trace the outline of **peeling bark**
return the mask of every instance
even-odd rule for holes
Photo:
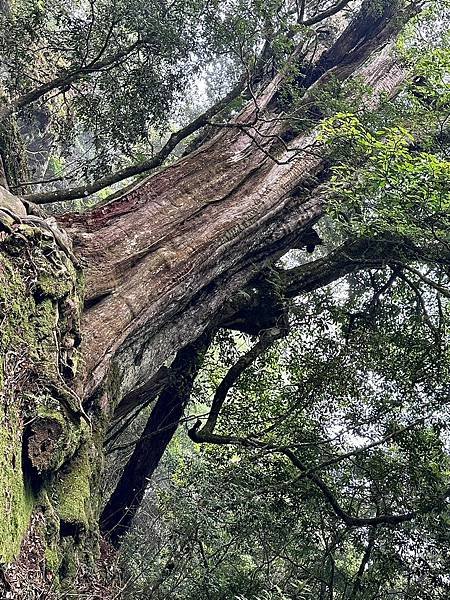
[[[327,166],[326,149],[317,142],[315,130],[298,136],[290,144],[298,149],[298,156],[291,160],[291,153],[279,149],[276,163],[267,154],[276,142],[274,127],[282,127],[275,118],[275,124],[262,122],[260,131],[269,137],[260,138],[258,144],[238,127],[221,130],[208,144],[142,183],[122,197],[85,215],[62,217],[61,222],[71,234],[75,251],[85,264],[87,308],[83,316],[83,355],[86,377],[79,392],[89,397],[105,379],[111,359],[133,347],[133,354],[151,355],[152,372],[146,372],[144,378],[149,379],[175,350],[198,336],[225,299],[242,287],[248,279],[289,249],[293,237],[310,228],[322,214],[324,198],[308,189],[312,176],[320,175]],[[391,47],[376,55],[372,63],[360,68],[366,80],[375,86],[374,95],[394,92],[404,80],[405,72],[392,68]],[[126,393],[139,384],[139,369],[127,363],[129,380],[120,394]],[[237,119],[236,123],[252,120],[255,106],[249,105]],[[272,83],[260,102],[260,108],[267,106],[277,88]],[[186,322],[192,319],[192,334],[184,335],[180,329],[179,318]],[[204,306],[202,323],[198,323],[198,300],[204,297],[210,307]]]

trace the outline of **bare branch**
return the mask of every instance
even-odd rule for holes
[[[308,19],[303,19],[299,20],[299,23],[306,26],[311,26],[316,24],[322,21],[331,16],[335,15],[348,5],[352,0],[341,0],[340,2],[324,11],[321,12]]]
[[[436,282],[424,275],[418,270],[408,265],[404,265],[404,268],[414,274],[424,283],[430,287],[434,289],[445,297],[450,299],[450,291],[444,286]]]

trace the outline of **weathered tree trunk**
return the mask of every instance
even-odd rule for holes
[[[23,580],[23,566],[32,545],[38,560],[47,565],[37,573],[30,592],[58,576],[81,576],[98,540],[98,525],[102,502],[98,492],[103,460],[103,444],[108,426],[144,396],[163,389],[157,409],[149,423],[150,430],[166,420],[161,408],[180,412],[187,398],[161,377],[166,362],[189,362],[181,349],[195,342],[209,326],[233,321],[233,298],[251,279],[297,243],[323,213],[323,195],[316,190],[327,171],[326,147],[318,143],[315,129],[293,137],[288,147],[281,141],[287,132],[283,120],[278,119],[277,94],[283,77],[277,76],[258,98],[258,110],[252,101],[235,120],[193,153],[144,181],[121,197],[86,214],[60,217],[59,228],[38,216],[27,215],[22,204],[12,207],[0,201],[4,208],[0,244],[0,387],[1,397],[0,562],[17,564],[6,569],[6,581]],[[390,8],[378,16],[362,15],[346,31],[306,79],[305,106],[332,76],[341,81],[357,74],[374,89],[367,103],[375,107],[379,94],[395,92],[405,75],[396,64],[388,42],[399,25]],[[129,467],[103,514],[104,529],[124,521],[124,490],[136,475]],[[145,461],[145,443],[139,450],[140,485],[133,493],[142,498],[144,481],[158,460]],[[171,436],[158,440],[157,459]],[[69,233],[74,248],[61,235],[62,227]]]

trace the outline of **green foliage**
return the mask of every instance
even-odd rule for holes
[[[349,513],[362,515],[395,514],[411,510],[424,511],[424,516],[397,528],[349,528],[334,513],[318,489],[276,451],[228,446],[204,446],[198,454],[181,433],[139,518],[125,554],[137,578],[129,596],[138,598],[151,590],[154,598],[205,599],[315,599],[332,588],[335,599],[348,599],[356,589],[358,599],[389,598],[394,589],[397,598],[447,598],[449,589],[445,578],[436,579],[438,573],[445,573],[450,565],[446,524],[449,514],[445,497],[450,469],[448,450],[448,397],[450,369],[445,322],[441,322],[436,304],[438,295],[419,282],[430,315],[423,314],[414,289],[398,278],[385,293],[382,301],[372,307],[372,296],[390,277],[384,269],[347,279],[340,284],[303,297],[295,304],[291,335],[246,371],[231,391],[219,421],[218,431],[291,448],[328,483],[339,502]],[[223,336],[213,350],[196,395],[206,403],[224,371],[248,346],[250,340]],[[357,575],[372,534],[375,539],[360,590]],[[133,557],[141,543],[152,558],[151,565]],[[330,459],[352,451],[355,455],[327,464]],[[442,332],[437,339],[429,320]],[[203,413],[203,403],[192,410]],[[379,444],[364,450],[366,446],[378,440]],[[436,510],[426,511],[434,501]],[[153,541],[149,548],[148,527]],[[448,315],[447,305],[440,307]]]
[[[126,591],[130,597],[183,600],[301,600],[448,599],[450,548],[448,533],[450,363],[448,342],[450,177],[447,124],[450,101],[448,34],[441,32],[439,44],[430,44],[425,53],[415,37],[401,39],[399,53],[415,74],[395,103],[384,97],[378,113],[362,106],[371,90],[357,79],[345,86],[333,79],[304,107],[303,70],[292,65],[275,110],[294,107],[287,117],[296,133],[326,118],[320,135],[334,161],[328,206],[336,237],[391,241],[397,252],[330,286],[303,296],[291,306],[291,333],[246,370],[229,393],[218,420],[216,434],[234,436],[232,443],[194,447],[181,430],[150,489],[133,533],[127,540],[123,560],[130,575]],[[49,160],[53,175],[63,174],[73,156],[88,155],[73,177],[89,180],[126,164],[144,161],[176,125],[199,112],[202,102],[191,105],[193,80],[203,77],[218,84],[216,96],[233,84],[242,70],[252,72],[257,54],[266,43],[271,47],[269,70],[282,69],[297,41],[316,42],[319,34],[295,23],[296,4],[250,0],[171,2],[128,0],[77,2],[20,0],[1,16],[0,52],[5,62],[3,85],[12,98],[32,91],[39,83],[61,76],[61,84],[34,107],[19,114],[24,129],[39,113],[60,149]],[[55,516],[54,535],[44,554],[49,566],[57,569],[63,557],[54,545],[59,524],[80,535],[94,526],[96,508],[91,499],[101,456],[78,431],[64,442],[64,455],[52,457],[59,469],[47,488]],[[39,306],[19,288],[20,304],[10,296],[1,307],[7,318],[0,346],[18,345],[18,331],[37,356],[40,342],[53,350],[55,325],[60,316],[58,304],[72,291],[76,274],[71,272],[56,285],[54,272],[33,279],[41,296]],[[32,507],[21,466],[20,409],[14,405],[7,414],[12,427],[0,440],[4,456],[0,557],[9,559],[16,553]],[[204,418],[218,385],[230,367],[255,343],[247,336],[220,332],[198,380],[189,419]],[[336,504],[357,519],[412,513],[416,516],[399,525],[351,526],[336,509]],[[124,59],[67,83],[69,75],[123,51]],[[31,311],[42,340],[36,340],[19,308]],[[284,449],[295,452],[305,469],[288,460]],[[68,572],[77,566],[69,552],[63,563]],[[228,110],[239,110],[245,99],[239,96]],[[5,388],[5,364],[1,362],[0,387]],[[386,4],[370,2],[374,16]],[[17,505],[8,505],[10,489]],[[55,370],[53,354],[46,359]],[[138,51],[132,44],[145,39]]]
[[[410,238],[420,244],[444,241],[448,238],[450,210],[450,161],[435,154],[414,150],[414,138],[401,126],[372,131],[365,127],[356,116],[349,114],[339,114],[326,122],[323,128],[324,135],[332,137],[333,141],[351,148],[352,162],[343,163],[333,168],[332,188],[333,196],[329,206],[330,213],[341,225],[346,235],[368,237],[380,234]]]
[[[266,39],[272,42],[281,65],[293,41],[287,42],[286,32],[292,25],[289,3],[265,2],[258,0],[233,0],[229,2],[197,0],[176,0],[168,5],[155,0],[97,0],[61,2],[57,0],[19,0],[11,4],[11,10],[0,13],[0,55],[5,65],[1,82],[10,97],[17,98],[60,76],[62,82],[41,100],[19,112],[24,131],[47,139],[51,134],[54,151],[48,171],[53,176],[61,176],[61,166],[68,165],[65,174],[73,181],[92,180],[119,168],[149,157],[160,145],[161,139],[185,121],[186,115],[195,106],[195,113],[205,109],[206,94],[199,103],[196,82],[213,77],[216,84],[210,99],[217,99],[236,82],[243,72],[253,72],[256,57]],[[98,69],[97,65],[121,53],[124,57]],[[72,82],[63,80],[81,69],[83,75]]]

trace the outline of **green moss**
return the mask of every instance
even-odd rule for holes
[[[0,555],[0,562],[10,562],[17,554],[28,525],[34,502],[33,496],[24,478],[22,467],[22,443],[20,413],[17,407],[9,406],[7,414],[3,404],[0,410]]]
[[[55,364],[55,355],[56,349],[53,337],[53,332],[57,323],[58,318],[57,313],[57,307],[52,299],[45,299],[45,300],[36,305],[32,319],[32,321],[35,326],[35,332],[36,340],[40,345],[41,356],[40,357],[40,362],[46,362],[50,361],[51,364]],[[43,349],[45,353],[41,353]]]
[[[57,574],[59,570],[61,562],[61,558],[58,549],[56,545],[50,545],[52,546],[47,546],[44,552],[45,559],[46,565],[47,570],[54,574]]]
[[[56,299],[60,299],[66,295],[71,291],[71,281],[65,278],[61,278],[56,281],[54,276],[46,274],[42,274],[39,279],[37,283],[37,287],[40,293],[44,296],[48,297],[52,297]]]
[[[38,503],[42,510],[45,517],[45,527],[44,536],[50,546],[52,541],[59,538],[60,526],[59,518],[45,488],[42,488],[39,494]]]
[[[58,545],[60,532],[59,519],[48,497],[46,490],[42,489],[37,501],[44,517],[43,521],[39,521],[39,532],[40,540],[44,543],[43,557],[45,561],[45,566],[46,576],[48,579],[48,573],[52,573],[52,584],[53,588],[58,587],[59,583],[59,571],[62,559],[61,554],[61,550]]]
[[[2,401],[0,405],[0,562],[9,562],[17,555],[30,518],[34,502],[33,496],[24,478],[22,467],[22,449],[21,406],[8,390],[8,375],[10,371],[18,370],[16,366],[11,366],[8,358],[15,362],[17,358],[12,353],[16,347],[31,342],[26,312],[30,302],[26,296],[24,287],[16,276],[8,261],[2,260],[0,272],[0,314],[8,315],[2,328],[0,339],[0,397]],[[10,355],[5,354],[8,348]]]
[[[39,447],[42,436],[41,432],[43,429],[45,435],[49,441],[45,452],[39,452],[37,461],[34,460],[34,455],[29,452],[31,461],[39,472],[48,471],[56,471],[74,455],[79,446],[82,434],[82,427],[76,425],[60,410],[53,398],[46,398],[38,405],[36,418],[30,426],[31,435],[29,445],[35,452],[35,443]],[[55,407],[51,408],[52,403]]]
[[[23,282],[13,267],[12,262],[2,255],[0,265],[0,314],[7,316],[2,325],[0,340],[0,356],[4,356],[6,349],[18,345],[29,344],[33,345],[33,340],[32,329],[29,322],[29,317],[33,310],[32,300],[27,293]]]
[[[59,572],[61,579],[67,581],[69,585],[67,591],[73,593],[73,589],[70,582],[76,578],[79,568],[78,555],[74,548],[74,547],[69,538],[64,538],[61,542],[62,553],[62,558],[59,570]]]
[[[88,445],[86,444],[79,449],[77,454],[64,471],[59,474],[54,494],[55,507],[61,521],[68,523],[87,529],[91,520],[91,514],[90,505],[92,470],[93,463],[90,454]]]
[[[61,480],[58,475],[58,494],[55,505],[58,509],[53,515],[49,511],[45,517],[56,521],[47,539],[46,559],[55,567],[58,558],[52,552],[52,544],[59,536],[59,517],[73,522],[88,523],[87,501],[89,496],[90,463],[77,449],[81,438],[80,429],[69,419],[52,393],[51,381],[60,380],[58,339],[62,339],[69,327],[76,327],[82,300],[76,289],[78,274],[65,258],[55,261],[54,240],[37,235],[36,227],[21,232],[22,237],[10,236],[0,244],[0,507],[0,563],[10,563],[18,554],[22,540],[28,528],[33,509],[42,501],[34,497],[27,479],[31,475],[23,465],[23,423],[39,417],[55,420],[62,426],[61,443],[58,439],[51,471],[58,469],[74,455],[78,456]],[[60,316],[71,297],[76,316],[65,319]],[[54,476],[41,480],[40,486],[52,488]]]
[[[14,423],[10,415],[7,426],[3,415],[0,431],[0,562],[10,562],[19,552],[21,542],[27,529],[34,502],[33,496],[23,477],[22,468],[22,460],[21,437],[19,433],[18,422]]]

